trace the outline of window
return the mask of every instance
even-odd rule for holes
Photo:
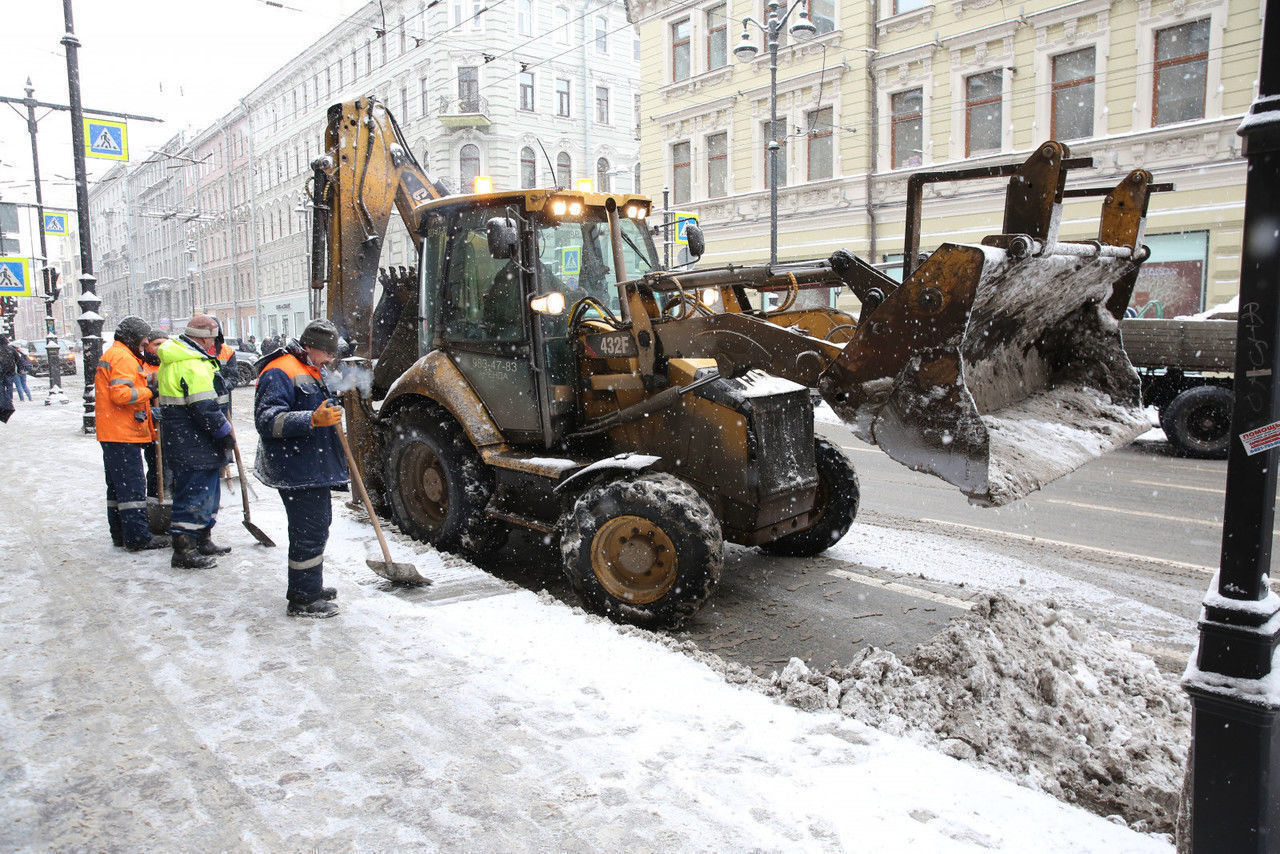
[[[808,113],[807,118],[808,135],[807,168],[807,177],[809,181],[823,180],[833,177],[833,108],[823,108]]]
[[[463,113],[479,113],[479,91],[478,68],[473,66],[458,68],[458,87],[459,111]]]
[[[678,204],[688,202],[691,197],[691,146],[689,142],[682,142],[672,145],[672,202]]]
[[[532,0],[518,0],[517,7],[517,30],[520,35],[528,36],[532,35],[532,19],[533,15],[532,4]]]
[[[535,152],[531,147],[525,146],[520,150],[520,165],[521,187],[527,189],[535,187],[537,182],[537,161]]]
[[[728,157],[727,132],[721,132],[707,137],[707,168],[708,182],[707,191],[710,198],[720,197],[726,195],[727,183],[727,167]]]
[[[929,0],[894,0],[893,5],[893,14],[899,14],[922,8],[929,4]]]
[[[1002,71],[996,70],[966,77],[966,156],[983,152],[1000,150],[1003,132],[1001,95],[1002,83]]]
[[[810,18],[816,29],[816,35],[820,35],[834,31],[835,27],[834,17],[835,13],[835,0],[809,0],[808,7]]]
[[[409,106],[408,91],[406,87],[401,87],[399,91],[401,116],[406,120],[410,119],[409,110]]]
[[[672,80],[677,82],[687,79],[690,74],[690,21],[686,19],[671,25],[672,59]]]
[[[519,102],[521,110],[530,111],[535,111],[535,105],[534,74],[531,72],[522,72],[519,73]]]
[[[463,192],[471,193],[474,186],[474,180],[480,173],[481,166],[480,161],[480,148],[474,144],[466,144],[460,149],[459,158],[461,188]]]
[[[641,60],[641,42],[638,36],[633,37],[633,59],[638,62]]]
[[[922,89],[914,89],[904,92],[896,93],[890,96],[891,114],[891,168],[918,167],[922,162]]]
[[[596,122],[603,124],[609,124],[609,89],[606,87],[596,87]]]
[[[569,42],[569,13],[567,8],[563,6],[558,6],[555,10],[555,21],[556,39],[559,44],[566,44]]]
[[[610,165],[608,160],[604,158],[597,159],[596,170],[596,189],[600,192],[605,193],[610,192]]]
[[[556,179],[557,185],[566,188],[571,186],[572,176],[571,159],[569,153],[562,152],[557,155],[556,170]]]
[[[1188,231],[1180,233],[1145,235],[1143,242],[1152,251],[1149,259],[1143,264],[1133,291],[1130,311],[1140,317],[1169,318],[1197,313],[1203,309],[1205,287],[1207,283],[1209,240],[1209,231]]]
[[[598,54],[608,54],[608,43],[609,25],[607,16],[598,16],[596,20],[596,26],[595,49]]]
[[[1052,93],[1051,138],[1062,140],[1080,139],[1093,135],[1095,67],[1095,49],[1091,47],[1057,56],[1052,59]]]
[[[763,163],[763,173],[765,177],[765,186],[785,187],[787,183],[787,159],[786,136],[786,120],[778,119],[775,129],[771,127],[771,123],[767,121],[762,124],[762,133],[764,158]],[[770,154],[769,143],[774,137],[775,130],[778,143],[776,177],[776,185],[770,180],[772,161]]]
[[[722,3],[708,9],[706,13],[707,41],[707,69],[712,70],[725,66],[727,62],[727,36],[728,28],[727,24],[726,5]]]
[[[1203,118],[1205,114],[1209,19],[1197,21],[1167,28],[1156,32],[1156,47],[1153,101],[1153,126],[1161,125]]]
[[[420,87],[421,115],[425,118],[429,113],[429,109],[431,89],[428,77],[422,77],[420,81]]]
[[[566,79],[556,79],[557,116],[567,117],[571,115],[570,108],[570,81]]]

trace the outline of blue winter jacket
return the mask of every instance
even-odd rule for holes
[[[258,359],[259,372],[255,397],[255,425],[260,437],[254,475],[268,486],[279,489],[294,489],[325,486],[344,487],[349,481],[344,452],[335,427],[313,428],[310,423],[312,414],[330,394],[320,370],[310,364],[304,348],[295,340],[289,340],[284,348],[278,348]]]
[[[226,437],[233,430],[229,419],[230,393],[218,370],[220,366],[216,358],[207,353],[193,340],[184,335],[167,340],[158,350],[161,366],[158,373],[159,405],[163,413],[161,433],[164,465],[175,470],[208,470],[222,468],[230,459],[230,452],[222,447]]]

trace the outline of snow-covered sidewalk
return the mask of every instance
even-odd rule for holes
[[[363,565],[378,546],[337,497],[326,579],[339,587],[342,616],[326,621],[289,620],[284,613],[285,518],[275,494],[257,484],[253,520],[281,543],[278,549],[256,547],[240,523],[239,497],[225,494],[218,535],[236,549],[212,571],[171,571],[167,552],[133,555],[111,548],[105,526],[100,452],[93,438],[81,435],[79,400],[63,408],[24,404],[1,431],[0,494],[9,521],[0,534],[8,568],[0,577],[0,782],[0,849],[632,851],[1169,851],[1171,846],[834,713],[805,713],[738,686],[684,655],[534,594],[508,587],[466,563],[397,537],[392,550],[440,582],[425,592],[388,591]]]

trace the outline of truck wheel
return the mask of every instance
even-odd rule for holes
[[[587,609],[611,618],[640,625],[675,625],[696,612],[718,583],[723,561],[723,540],[720,524],[710,506],[692,486],[671,474],[655,473],[600,483],[588,489],[578,499],[563,526],[561,545],[565,573]]]
[[[492,476],[456,422],[446,414],[425,412],[419,409],[406,412],[393,424],[384,473],[392,516],[403,531],[416,539],[432,544],[439,549],[479,557],[501,545],[502,525],[484,515],[484,511],[493,490]]]
[[[1192,388],[1181,393],[1166,407],[1162,422],[1167,438],[1177,451],[1188,458],[1225,459],[1229,448],[1231,420],[1234,398],[1232,391],[1220,386],[1205,385]]]
[[[238,363],[237,368],[239,384],[245,386],[252,384],[254,377],[253,366],[245,363]]]
[[[815,442],[815,460],[818,477],[818,486],[815,508],[819,515],[816,521],[806,528],[760,545],[761,550],[772,555],[799,557],[810,557],[821,553],[839,541],[848,531],[859,508],[860,492],[858,477],[852,464],[840,449],[825,439],[819,438]]]

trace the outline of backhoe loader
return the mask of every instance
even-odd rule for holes
[[[848,532],[860,502],[857,475],[842,451],[814,434],[810,388],[817,388],[838,412],[902,458],[937,458],[931,469],[982,503],[1005,503],[1142,432],[1137,380],[1103,307],[1116,283],[1141,260],[1135,238],[1127,255],[1106,246],[1105,263],[1075,255],[1067,265],[1045,260],[1037,243],[940,249],[908,282],[869,307],[848,342],[826,341],[743,312],[704,312],[697,307],[698,273],[664,274],[646,221],[652,204],[646,196],[551,188],[450,195],[417,165],[394,119],[377,100],[361,99],[329,108],[324,155],[314,162],[310,190],[316,212],[311,286],[327,289],[327,310],[351,349],[342,366],[348,425],[366,481],[403,532],[441,548],[476,556],[500,546],[513,525],[558,538],[565,573],[588,609],[638,624],[674,624],[695,613],[719,582],[725,540],[785,555],[818,555]],[[418,266],[379,275],[379,254],[394,207],[417,249]],[[1011,375],[991,377],[982,366],[1022,346],[1041,354]],[[1071,451],[1014,447],[1039,427],[1054,445],[1071,444]],[[1050,398],[1001,423],[1001,411],[1039,393]],[[751,281],[775,278],[766,267],[733,270]],[[993,281],[1003,300],[986,294]]]

